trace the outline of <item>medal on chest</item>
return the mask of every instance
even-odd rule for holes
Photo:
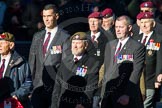
[[[76,75],[78,75],[84,77],[86,75],[87,71],[87,66],[83,65],[81,67],[77,67]]]

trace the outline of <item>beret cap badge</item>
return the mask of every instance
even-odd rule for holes
[[[146,3],[143,5],[146,7],[148,7],[148,4]]]
[[[75,37],[75,39],[80,39],[80,36],[77,34]]]

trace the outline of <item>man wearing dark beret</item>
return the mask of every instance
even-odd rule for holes
[[[97,88],[98,80],[99,62],[94,58],[88,55],[87,50],[88,44],[88,40],[86,36],[86,33],[82,32],[78,32],[73,35],[72,35],[70,39],[71,41],[71,53],[69,56],[62,60],[62,61],[58,70],[56,77],[54,89],[52,95],[52,104],[51,108],[92,108],[92,103],[94,95],[94,92]]]
[[[31,72],[28,64],[26,60],[22,57],[14,50],[15,44],[15,39],[13,34],[7,32],[3,32],[5,33],[0,34],[0,79],[1,85],[5,85],[6,86],[1,86],[0,91],[0,98],[2,95],[4,99],[10,98],[11,97],[15,99],[20,101],[23,104],[24,108],[30,108],[29,103],[28,95],[29,95],[32,89],[32,85]],[[5,92],[2,91],[4,90]],[[6,90],[7,88],[7,92]]]
[[[162,36],[158,34],[158,33],[154,31],[154,27],[156,22],[155,21],[153,13],[149,12],[142,12],[144,13],[139,13],[138,17],[140,22],[140,24],[139,26],[142,33],[141,35],[133,36],[134,39],[141,43],[145,45],[146,52],[145,57],[145,65],[143,69],[144,75],[144,80],[146,91],[145,89],[146,94],[146,98],[144,100],[144,108],[155,108],[155,97],[154,99],[155,91],[155,87],[158,88],[160,87],[161,82],[157,80],[157,76],[162,72],[162,66],[160,65],[162,62],[161,63],[162,55],[162,47],[161,49],[162,41]]]

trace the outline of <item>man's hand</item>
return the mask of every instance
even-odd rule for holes
[[[122,95],[122,97],[121,95],[117,101],[119,103],[123,105],[128,105],[129,101],[129,96],[125,95]]]
[[[155,88],[159,88],[161,85],[161,83],[157,82],[155,82]]]
[[[15,99],[18,100],[18,99],[16,95],[15,95],[11,97]]]

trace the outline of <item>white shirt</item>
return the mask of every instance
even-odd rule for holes
[[[143,33],[140,29],[139,31],[139,35]]]
[[[74,58],[77,58],[79,61],[82,57],[83,56],[78,56],[74,55]]]
[[[6,57],[7,58],[2,58],[2,55],[1,58],[0,67],[2,64],[2,60],[5,59],[5,66],[4,70],[3,75],[4,76],[8,65],[11,57],[11,56],[10,52]]]
[[[97,39],[100,35],[102,33],[98,32],[95,34],[93,34],[93,32],[91,32],[91,39],[93,35],[94,36],[95,35],[95,37],[94,41],[97,41]]]
[[[147,44],[153,32],[154,31],[150,32],[149,34],[143,34],[143,36],[141,42],[142,43],[145,37],[145,36],[149,36],[146,38],[145,46]]]
[[[47,48],[47,51],[54,37],[55,36],[58,29],[58,26],[54,27],[50,32],[51,32],[51,35]],[[46,28],[46,34],[44,39],[44,43],[46,39],[47,39],[48,35],[49,30],[48,32]]]
[[[122,40],[119,40],[117,45],[116,48],[115,55],[116,53],[118,48],[119,48],[121,42],[122,44],[120,51],[121,51],[123,47],[126,43],[130,37],[128,37],[126,38],[125,39],[121,41]]]

